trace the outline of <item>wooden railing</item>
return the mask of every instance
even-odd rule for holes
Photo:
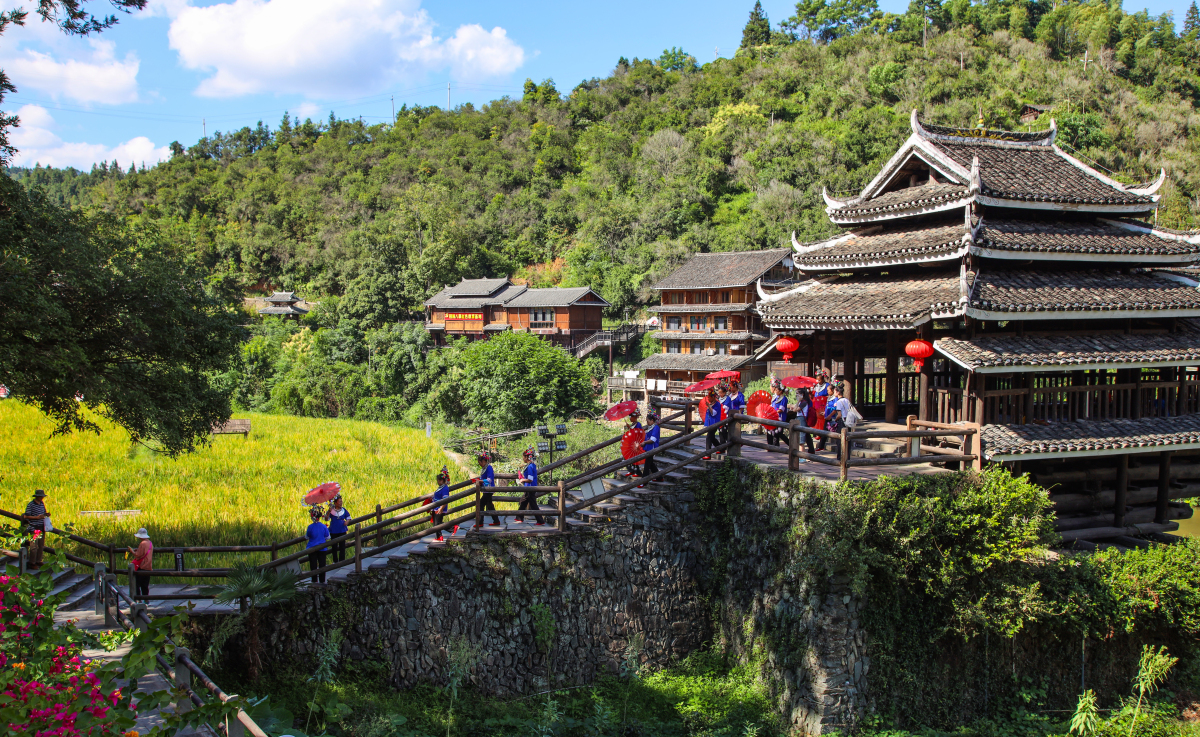
[[[1135,419],[1172,416],[1200,412],[1200,381],[1151,381],[1120,383],[1042,386],[996,389],[982,391],[982,414],[982,424],[1024,424],[1034,421],[1062,422],[1084,420]],[[957,392],[957,404],[951,399],[951,414],[936,413],[938,420],[945,421],[948,416],[960,419],[952,414],[955,406],[962,412],[961,389],[950,389],[945,392]]]

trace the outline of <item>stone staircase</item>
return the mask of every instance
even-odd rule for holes
[[[902,440],[878,439],[852,441],[851,458],[894,458],[904,456],[907,450],[907,444]]]
[[[94,592],[93,576],[86,574],[79,574],[71,567],[55,572],[46,569],[39,571],[31,571],[26,575],[53,576],[53,588],[50,595],[64,594],[68,595],[63,604],[59,606],[59,610],[68,611],[74,611],[93,606]]]

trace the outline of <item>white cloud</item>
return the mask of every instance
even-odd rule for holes
[[[54,119],[45,108],[35,105],[25,105],[17,111],[20,118],[20,126],[10,132],[10,139],[19,150],[13,161],[13,166],[33,166],[36,162],[46,166],[65,167],[70,166],[87,170],[96,162],[117,160],[126,170],[131,163],[140,166],[144,163],[148,166],[169,158],[170,154],[168,147],[157,147],[147,137],[139,136],[113,147],[79,142],[65,142],[53,130],[56,126]]]
[[[212,97],[227,97],[266,92],[300,94],[320,98],[381,89],[389,83],[447,67],[457,79],[476,79],[509,74],[524,62],[525,53],[499,26],[488,32],[477,24],[461,25],[452,37],[444,40],[434,35],[434,24],[418,0],[241,0],[202,7],[181,7],[178,0],[164,0],[161,11],[173,13],[168,40],[186,67],[211,73],[199,86],[196,94]]]
[[[0,65],[15,83],[20,91],[25,92],[31,88],[48,94],[55,99],[65,97],[80,102],[114,104],[138,101],[137,76],[140,64],[136,55],[130,51],[122,60],[115,57],[115,45],[110,41],[90,40],[91,53],[61,61],[53,55],[29,49],[0,54]]]

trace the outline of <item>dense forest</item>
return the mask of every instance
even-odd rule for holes
[[[232,381],[238,405],[313,414],[349,415],[363,398],[405,396],[382,415],[427,416],[453,371],[427,350],[427,335],[401,323],[419,318],[423,299],[463,277],[511,275],[534,285],[591,285],[613,304],[609,318],[618,318],[655,299],[649,286],[694,251],[767,248],[829,235],[820,188],[842,193],[862,186],[908,134],[911,109],[933,123],[1018,129],[1024,104],[1051,106],[1065,148],[1130,182],[1152,179],[1161,166],[1169,172],[1159,224],[1188,229],[1200,204],[1200,159],[1196,154],[1200,14],[1193,3],[1179,35],[1170,15],[1125,12],[1118,2],[924,0],[900,15],[879,12],[872,0],[805,0],[793,16],[773,25],[756,4],[735,57],[702,64],[676,47],[656,59],[620,59],[608,77],[583,81],[564,95],[552,80],[526,82],[523,97],[453,109],[404,107],[390,126],[331,117],[322,123],[285,116],[276,129],[262,124],[206,137],[188,148],[173,142],[171,160],[141,171],[112,161],[86,172],[41,168],[9,170],[9,174],[53,202],[118,217],[140,232],[153,232],[214,278],[252,293],[287,287],[323,303],[304,336],[290,327],[258,325]],[[374,356],[395,350],[394,370],[382,380]]]

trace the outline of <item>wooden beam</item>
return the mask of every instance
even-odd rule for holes
[[[1129,481],[1129,455],[1120,455],[1117,460],[1116,485],[1113,513],[1113,527],[1119,528],[1124,527],[1124,520]]]
[[[1168,505],[1170,493],[1171,452],[1165,450],[1159,454],[1159,472],[1156,505],[1155,522],[1160,524],[1168,521]]]
[[[933,364],[932,358],[925,360],[920,372],[919,387],[919,406],[918,415],[920,420],[927,421],[931,420],[930,392]],[[922,339],[931,340],[932,336],[932,320],[920,326],[919,335]]]
[[[853,404],[857,405],[856,388],[857,380],[856,333],[851,330],[845,330],[842,335],[843,357],[843,372],[845,388],[845,395]]]
[[[885,383],[885,422],[894,424],[898,422],[899,416],[899,379],[898,372],[899,350],[899,334],[893,330],[888,330],[886,334]]]

